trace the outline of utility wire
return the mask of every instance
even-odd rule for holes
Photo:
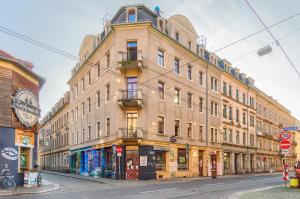
[[[299,72],[294,64],[288,55],[279,42],[269,29],[266,25],[262,20],[258,14],[252,6],[248,1],[249,0],[244,0],[249,7],[255,15],[259,20],[261,24],[262,24],[273,39],[279,47],[288,61],[299,77],[300,77],[300,72]]]

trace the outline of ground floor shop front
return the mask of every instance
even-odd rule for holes
[[[243,174],[252,173],[256,172],[255,165],[256,154],[255,150],[251,148],[241,147],[232,146],[228,145],[225,145],[222,147],[224,151],[223,154],[224,175],[230,175]]]
[[[69,157],[70,163],[70,172],[76,174],[88,176],[105,177],[116,179],[139,179],[143,180],[158,179],[165,179],[179,177],[210,176],[223,174],[222,151],[218,148],[211,148],[189,145],[188,148],[183,144],[158,144],[148,143],[136,145],[132,144],[116,144],[118,143],[105,146],[93,146],[72,150]],[[116,148],[121,149],[121,153],[116,152]]]
[[[4,127],[0,127],[0,174],[1,176],[5,174],[9,176],[12,176],[15,181],[17,185],[22,185],[24,182],[24,171],[34,169],[37,164],[37,135],[33,132],[20,129],[8,128]]]

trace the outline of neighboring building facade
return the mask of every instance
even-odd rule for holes
[[[288,110],[271,97],[266,94],[259,89],[256,97],[257,105],[256,130],[257,134],[257,171],[263,172],[267,171],[272,170],[278,171],[282,169],[283,159],[284,155],[281,155],[279,144],[279,137],[280,131],[283,127],[294,126],[296,122],[296,118],[292,117],[290,111]],[[291,142],[292,144],[289,150],[289,154],[286,158],[286,162],[289,166],[289,169],[292,170],[296,159],[295,148],[297,144],[295,141],[295,132],[291,132]]]
[[[37,124],[40,112],[39,103],[39,91],[44,83],[44,79],[33,72],[33,64],[29,62],[15,58],[15,57],[5,52],[0,50],[0,130],[0,174],[4,175],[3,171],[8,170],[14,178],[17,185],[22,185],[24,176],[22,171],[33,169],[37,163]]]
[[[256,119],[256,100],[259,90],[254,87],[254,80],[232,67],[230,63],[207,51],[204,46],[197,43],[198,35],[189,20],[181,15],[174,15],[167,19],[163,18],[157,9],[153,12],[143,5],[122,7],[112,19],[104,22],[104,31],[98,35],[89,35],[85,37],[82,43],[79,54],[81,61],[73,68],[71,78],[68,83],[70,87],[70,103],[65,109],[69,114],[69,172],[84,175],[111,177],[118,179],[153,179],[189,176],[207,176],[229,174],[239,174],[257,172],[257,136],[255,127]],[[116,147],[122,147],[121,157],[117,157]],[[46,120],[44,127],[50,126],[50,122]]]
[[[61,99],[57,103],[48,114],[44,117],[40,123],[40,127],[39,142],[40,145],[39,150],[39,161],[41,169],[64,172],[69,172],[69,119],[69,113],[70,93],[68,90]]]

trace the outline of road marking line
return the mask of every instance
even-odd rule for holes
[[[169,189],[161,189],[149,191],[145,191],[139,193],[142,194],[157,192],[168,191],[178,189],[176,188],[171,188]]]
[[[221,185],[225,183],[217,183],[213,184],[208,184],[202,186],[204,187],[210,186]]]

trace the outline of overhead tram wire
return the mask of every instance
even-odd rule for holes
[[[231,63],[242,58],[247,56],[253,53],[258,51],[260,48],[256,48],[244,54],[230,60]],[[282,40],[299,31],[300,31],[300,28],[298,28],[292,32],[289,33],[279,38],[278,41]],[[276,44],[275,40],[274,42],[273,42],[266,45],[272,45]]]
[[[74,60],[81,61],[85,62],[87,64],[95,67],[99,67],[104,70],[110,73],[119,77],[124,78],[124,76],[109,69],[104,67],[89,63],[87,60],[83,60],[79,58],[78,57],[66,52],[67,51],[60,50],[54,47],[44,43],[36,40],[24,35],[11,30],[5,27],[1,26],[0,27],[0,31],[30,43],[46,49],[55,53],[57,53]],[[213,53],[222,50],[226,48],[249,38],[267,29],[268,27],[266,28],[261,30],[254,33],[250,34],[247,36],[233,42],[225,46],[214,51]],[[165,75],[175,70],[175,68],[174,68],[170,70],[169,70],[164,73],[158,75],[143,82],[137,84],[137,86],[141,85],[144,86],[149,87],[149,85],[143,85],[146,83],[160,77]],[[269,26],[269,28],[273,27],[297,16],[300,15],[300,13],[296,13],[296,14],[290,16]],[[203,58],[199,57],[198,57],[197,58],[186,63],[178,67],[180,68],[187,65],[199,60]],[[101,60],[104,56],[99,59]]]
[[[244,0],[249,7],[255,15],[259,20],[260,22],[265,28],[270,35],[279,47],[284,55],[288,61],[299,77],[300,77],[300,72],[299,72],[294,64],[288,55],[279,42],[273,34],[262,20],[258,14],[252,6],[248,1],[249,0]]]

